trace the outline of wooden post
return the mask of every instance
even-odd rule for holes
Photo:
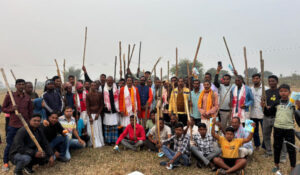
[[[138,65],[138,69],[137,72],[139,76],[140,70],[140,66],[141,54],[141,50],[142,42],[140,42],[139,51],[139,56]]]
[[[57,74],[60,79],[61,79],[61,76],[58,64],[56,59],[54,59],[56,66],[57,70]]]
[[[262,91],[262,95],[261,99],[262,97],[261,101],[263,102],[264,105],[266,101],[265,87],[264,78],[264,60],[262,55],[262,51],[260,49],[260,58],[261,72]],[[263,108],[264,110],[264,107]]]
[[[154,65],[150,75],[151,76],[156,68],[157,65],[161,59],[161,58],[160,56]]]
[[[74,101],[76,109],[76,114],[75,118],[76,116],[76,121],[77,121],[79,117],[78,114],[79,111],[78,110],[79,106],[78,108],[77,96],[78,97],[77,87],[76,89],[77,85],[77,78],[75,75],[75,80],[74,84],[75,88],[75,100]]]
[[[15,81],[16,81],[16,77],[12,69],[10,69],[10,71]]]
[[[119,54],[120,68],[120,72],[119,70],[120,75],[120,79],[122,79],[122,59],[121,46],[121,41],[119,41]]]
[[[34,85],[33,92],[36,92],[37,79],[38,78],[35,78]]]
[[[187,116],[189,123],[191,121],[189,107],[188,103],[188,99],[187,94],[184,94],[184,99],[185,111],[187,115]],[[190,128],[190,137],[191,135],[190,140],[192,140],[193,139],[192,134],[192,125]]]
[[[134,54],[135,45],[136,44],[134,44],[132,49],[129,61],[128,65],[128,69],[132,60],[133,52]]]
[[[168,63],[168,67],[167,70],[168,68],[167,76],[168,82],[169,80],[169,61],[166,63]]]
[[[129,68],[130,60],[130,43],[128,46],[128,52],[127,65],[127,70]]]
[[[114,73],[114,81],[116,81],[116,70],[117,60],[117,56],[115,56],[115,60]]]
[[[249,86],[249,80],[248,69],[247,58],[246,51],[246,47],[244,47],[243,50],[244,50],[244,54],[245,68],[245,73],[246,81],[246,85]]]
[[[178,77],[178,48],[176,46],[176,77]]]
[[[64,58],[63,69],[64,84],[65,82],[66,84],[66,78],[65,71],[66,73],[65,64],[66,62]]]
[[[199,50],[202,39],[202,37],[200,37],[198,43],[195,55],[193,62],[192,69],[193,71],[193,67],[194,68],[196,63],[197,57]]]
[[[83,58],[83,67],[85,64],[85,58],[86,50],[87,36],[87,27],[85,27],[85,36],[84,45]]]
[[[31,139],[34,143],[36,146],[37,147],[38,151],[43,152],[43,149],[42,148],[31,131],[28,125],[24,119],[21,113],[20,114],[16,108],[15,113],[18,117],[19,119],[22,123],[27,132]],[[4,71],[2,67],[1,69],[2,75],[8,91],[12,104],[12,106],[16,106],[16,105],[12,92],[10,88]]]
[[[124,79],[126,79],[126,63],[125,58],[126,60],[125,55],[124,53],[123,55],[123,61],[124,75]]]
[[[224,42],[229,56],[233,69],[236,70],[232,60],[232,58],[227,44],[225,37],[223,37]]]

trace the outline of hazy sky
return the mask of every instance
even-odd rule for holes
[[[73,66],[81,68],[84,36],[84,27],[88,26],[88,35],[86,59],[86,66],[91,77],[96,80],[102,72],[113,76],[114,58],[118,53],[118,41],[122,41],[123,52],[127,53],[128,44],[137,44],[142,40],[141,69],[150,70],[158,57],[162,56],[163,60],[158,66],[167,71],[167,59],[171,64],[175,64],[175,47],[179,48],[179,58],[186,58],[193,59],[199,36],[203,38],[199,53],[199,60],[203,63],[206,70],[211,67],[216,67],[218,61],[222,61],[225,69],[228,69],[229,59],[222,39],[225,35],[235,64],[239,72],[243,71],[244,65],[242,48],[246,45],[248,52],[248,63],[250,67],[259,66],[259,50],[262,49],[265,62],[265,69],[280,74],[288,75],[298,70],[300,50],[300,26],[299,17],[300,0],[294,0],[215,0],[204,1],[200,0],[104,0],[20,0],[16,1],[6,0],[0,0],[0,66],[5,68],[6,72],[13,69],[17,77],[33,81],[35,77],[40,81],[44,81],[46,76],[51,77],[56,74],[55,57],[61,66],[65,57],[67,66]],[[131,68],[136,71],[138,59],[138,47],[136,47],[134,54]],[[9,73],[9,80],[13,80]],[[117,78],[119,74],[117,68]]]

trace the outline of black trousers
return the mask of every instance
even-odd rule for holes
[[[146,141],[145,139],[144,146],[152,151],[158,152],[158,149],[155,144],[150,141],[147,139]]]
[[[280,160],[280,156],[282,147],[284,140],[289,142],[293,144],[295,144],[295,136],[294,129],[282,129],[274,127],[274,135],[273,133],[274,139],[274,160],[275,164],[279,164]],[[287,143],[286,145],[288,154],[289,154],[290,164],[291,167],[295,167],[296,161],[296,151],[294,147]]]
[[[185,114],[178,114],[178,121],[183,123],[184,126],[187,126],[187,115]]]

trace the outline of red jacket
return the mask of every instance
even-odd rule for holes
[[[121,135],[119,137],[116,143],[118,145],[128,134],[129,136],[129,140],[134,140],[134,129],[130,123],[125,129]],[[140,140],[144,141],[146,138],[144,129],[141,125],[137,124],[136,125],[136,134],[137,140],[135,142],[139,140]]]

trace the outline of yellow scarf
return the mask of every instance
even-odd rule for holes
[[[208,91],[208,93],[206,104],[206,111],[208,111],[212,108],[213,102],[213,92],[210,88]],[[202,105],[204,93],[207,93],[207,91],[205,90],[203,90],[200,95],[199,98],[198,103],[198,107],[201,108],[202,108],[202,107],[203,103]]]

